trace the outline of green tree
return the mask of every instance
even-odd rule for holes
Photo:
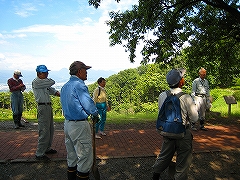
[[[139,101],[142,103],[152,102],[156,102],[159,95],[162,91],[168,89],[168,86],[166,82],[166,74],[168,70],[169,69],[160,69],[160,66],[157,64],[150,64],[146,66],[145,65],[146,69],[145,73],[140,76],[138,80],[138,82],[136,88],[137,95],[135,96],[139,97],[138,101]],[[142,69],[141,67],[138,69]]]
[[[0,92],[0,107],[3,108],[10,108],[11,105],[10,98],[11,93],[9,92]]]
[[[214,86],[231,86],[231,80],[239,74],[239,70],[240,38],[240,23],[239,0],[139,0],[139,5],[132,5],[132,10],[127,10],[124,12],[110,12],[110,19],[107,23],[110,27],[110,45],[122,44],[129,53],[129,60],[134,63],[136,47],[143,44],[142,53],[143,58],[141,63],[145,64],[151,61],[159,63],[171,64],[173,65],[178,56],[182,54],[182,50],[187,42],[188,47],[185,52],[187,64],[191,74],[195,74],[197,67],[205,66],[208,70],[209,77]],[[100,4],[102,0],[92,0],[88,3],[97,8]],[[228,67],[229,70],[227,74]]]

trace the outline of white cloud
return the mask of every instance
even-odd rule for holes
[[[33,13],[31,12],[37,11],[36,7],[31,3],[24,3],[19,6],[16,6],[15,9],[15,14],[16,14],[22,17],[27,17],[33,15]]]
[[[5,58],[4,54],[0,53],[0,61],[4,60]]]
[[[23,51],[18,53],[12,52],[5,52],[3,56],[5,58],[0,63],[1,68],[14,69],[20,68],[28,70],[33,69],[40,64],[45,64],[50,70],[58,70],[62,68],[68,68],[71,63],[76,60],[80,60],[96,69],[117,71],[125,69],[139,66],[141,58],[139,55],[134,64],[130,63],[128,56],[123,47],[119,45],[113,47],[109,47],[109,36],[107,33],[109,29],[105,23],[106,20],[109,19],[108,13],[110,10],[121,9],[126,9],[131,5],[136,3],[139,1],[133,0],[116,2],[112,0],[103,0],[100,7],[97,11],[102,11],[102,16],[97,21],[90,18],[85,18],[81,19],[81,24],[77,23],[70,25],[57,25],[37,24],[13,30],[11,35],[4,35],[0,34],[0,38],[9,38],[24,37],[29,41],[36,37],[43,37],[50,36],[52,40],[46,40],[45,44],[39,44],[39,47],[36,47],[37,52],[30,52],[27,48]],[[28,12],[37,11],[31,4],[25,6],[24,10]],[[114,9],[112,8],[114,3]],[[48,53],[44,52],[48,50]]]

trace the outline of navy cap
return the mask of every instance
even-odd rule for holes
[[[167,82],[170,86],[174,86],[179,83],[179,82],[182,78],[184,75],[186,71],[185,69],[181,68],[179,69],[173,69],[167,73],[166,78]]]
[[[44,73],[50,71],[50,69],[49,71],[45,65],[39,65],[38,67],[37,65],[36,72],[43,72]]]

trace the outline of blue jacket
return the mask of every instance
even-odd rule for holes
[[[95,116],[98,115],[98,111],[92,99],[89,94],[88,88],[85,84],[83,80],[74,75],[72,75],[67,83],[62,86],[61,91],[61,96],[60,98],[64,115],[66,120],[78,120],[85,119],[91,114]]]

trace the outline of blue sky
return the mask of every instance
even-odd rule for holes
[[[109,18],[108,13],[113,10],[118,10],[123,11],[127,9],[131,9],[132,5],[138,3],[138,0],[121,0],[119,4],[112,0],[104,0],[98,9],[88,5],[88,0],[0,0],[0,69],[9,70],[19,69],[22,70],[35,70],[36,66],[40,64],[45,64],[50,70],[59,70],[63,68],[68,68],[71,63],[76,60],[82,61],[96,70],[107,70],[118,71],[139,66],[141,59],[140,52],[137,56],[135,64],[129,62],[128,55],[122,46],[109,47],[109,36],[107,33],[109,29],[105,23]]]

